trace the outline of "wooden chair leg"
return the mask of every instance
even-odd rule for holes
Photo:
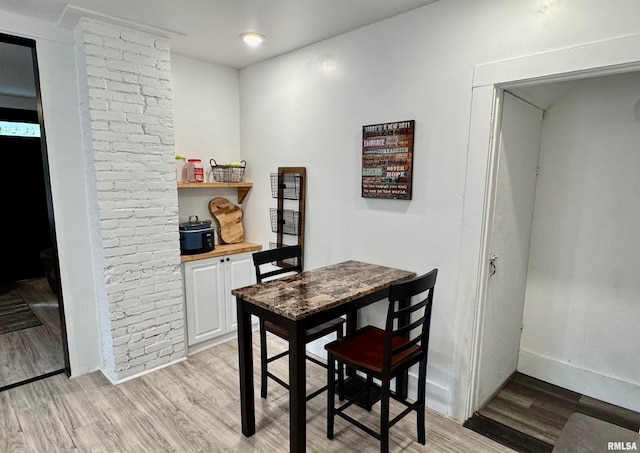
[[[367,404],[366,410],[370,412],[372,409],[373,403],[372,405],[373,393],[373,377],[369,374],[367,375],[366,384],[366,390]]]
[[[390,379],[383,377],[382,382],[381,404],[380,409],[380,453],[389,453],[389,412],[390,408],[389,404],[390,394]]]
[[[260,334],[260,350],[261,372],[261,398],[266,398],[267,394],[267,359],[268,361],[267,353],[266,330],[263,319],[261,319],[259,324]]]
[[[332,354],[328,354],[327,361],[327,409],[327,439],[333,439],[334,435],[334,416],[335,382],[335,370],[334,365],[336,364]],[[339,362],[337,366],[341,366]]]
[[[418,402],[417,413],[417,432],[418,442],[423,445],[426,445],[425,424],[425,416],[426,394],[426,358],[420,362],[419,368],[418,389],[417,401]]]
[[[336,361],[337,366],[338,380],[338,389],[339,401],[344,401],[344,369],[343,365],[340,361]]]
[[[336,361],[337,365],[338,379],[338,389],[339,401],[344,401],[344,367],[340,361]],[[343,326],[340,326],[337,332],[337,338],[338,340],[343,338]]]

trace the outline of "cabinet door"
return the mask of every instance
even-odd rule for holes
[[[220,258],[203,260],[185,263],[185,286],[188,344],[192,345],[213,338],[226,332],[225,314],[226,296],[224,289],[225,284],[224,277],[224,269],[225,265]]]
[[[237,330],[236,302],[235,297],[231,294],[230,290],[250,285],[255,283],[255,272],[252,257],[252,253],[243,253],[232,255],[225,257],[226,273],[226,292],[225,296],[226,302],[227,328],[230,332]]]

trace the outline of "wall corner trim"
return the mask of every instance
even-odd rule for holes
[[[182,37],[186,36],[186,34],[170,30],[155,27],[127,20],[97,12],[87,9],[68,4],[63,11],[58,22],[59,27],[73,30],[79,22],[81,18],[87,18],[100,21],[118,26],[138,30],[153,35],[170,39]]]
[[[640,44],[640,34],[633,34],[620,37],[582,44],[503,60],[478,64],[473,68],[473,88],[491,85],[521,83],[527,80],[531,83],[552,82],[574,78],[582,78],[586,75],[595,76],[612,74],[638,70],[640,55],[638,51]]]

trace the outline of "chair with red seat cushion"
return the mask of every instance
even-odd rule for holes
[[[434,290],[438,270],[435,269],[426,274],[408,281],[391,286],[389,292],[389,304],[385,330],[370,326],[363,327],[351,335],[328,344],[324,347],[328,353],[328,370],[334,370],[334,361],[338,361],[338,367],[346,366],[366,374],[370,386],[373,378],[379,379],[381,383],[380,427],[378,432],[343,412],[358,400],[354,398],[338,407],[334,407],[336,386],[334,372],[328,372],[328,394],[327,437],[331,440],[334,436],[334,417],[339,416],[381,441],[381,452],[385,453],[389,451],[389,428],[414,409],[417,414],[418,443],[425,444],[425,430],[426,370],[430,324]],[[419,364],[418,389],[418,399],[413,403],[390,391],[390,381],[415,364]],[[393,419],[389,421],[389,403],[390,397],[405,405],[406,409]],[[340,399],[342,400],[342,389],[339,384]],[[417,335],[411,335],[413,331],[417,331]]]

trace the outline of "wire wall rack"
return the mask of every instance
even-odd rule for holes
[[[270,208],[270,216],[272,232],[276,233],[277,237],[275,242],[270,242],[270,248],[280,247],[299,244],[302,248],[301,267],[303,267],[304,254],[305,204],[306,167],[278,167],[277,173],[272,173],[270,177],[272,197],[277,199],[277,208]],[[286,266],[292,263],[286,262],[278,263]]]

